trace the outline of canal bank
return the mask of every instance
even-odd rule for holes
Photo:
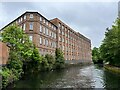
[[[111,72],[118,74],[120,74],[120,68],[118,67],[117,67],[110,65],[104,65],[104,68],[110,71]]]
[[[9,88],[7,89],[12,88],[16,89],[20,88],[24,88],[26,89],[30,88],[36,90],[39,88],[120,88],[119,84],[120,82],[120,76],[116,74],[110,72],[106,70],[101,66],[95,65],[91,64],[93,65],[72,65],[67,68],[57,71],[44,72],[40,73],[32,74],[25,75],[20,81],[14,83],[7,87]]]

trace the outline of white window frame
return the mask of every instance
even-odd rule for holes
[[[26,24],[23,24],[23,29],[25,32],[26,26]]]
[[[21,21],[22,23],[23,19],[21,16]]]
[[[42,25],[40,23],[40,32],[42,32]]]
[[[45,19],[43,19],[43,23],[45,23]]]
[[[43,33],[45,34],[46,33],[46,29],[47,28],[43,27],[43,31],[44,29]]]
[[[48,28],[46,28],[46,35],[50,35],[48,33]]]
[[[31,41],[33,41],[33,36],[31,34],[29,37],[30,42]]]
[[[24,15],[24,21],[26,19],[26,15]]]
[[[33,14],[30,14],[30,18],[33,18]]]
[[[40,15],[40,21],[42,21],[42,17]]]
[[[42,44],[42,37],[40,37],[40,44]]]
[[[61,27],[61,24],[59,22],[58,26]]]
[[[31,22],[29,24],[29,29],[32,30],[33,30],[33,24],[35,23]]]
[[[46,21],[46,25],[48,25],[48,21]]]

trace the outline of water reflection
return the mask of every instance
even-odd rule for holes
[[[105,70],[104,69],[104,74],[103,78],[105,86],[105,88],[120,88],[120,75],[118,75],[114,73],[109,72]]]
[[[100,66],[92,65],[77,65],[75,66],[71,66],[68,68],[58,71],[44,72],[45,73],[31,74],[27,75],[21,80],[9,86],[9,87],[16,88],[37,88],[35,89],[42,88],[120,88],[119,84],[120,82],[120,76],[113,73],[111,73],[105,70]]]

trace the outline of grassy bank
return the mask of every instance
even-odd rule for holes
[[[118,67],[117,67],[110,65],[104,65],[104,68],[110,71],[111,72],[118,74],[120,74],[120,68]]]

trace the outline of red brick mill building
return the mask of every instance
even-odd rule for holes
[[[26,12],[20,16],[10,23],[3,28],[2,27],[1,32],[3,32],[5,27],[12,25],[14,23],[18,24],[24,31],[29,37],[30,40],[35,44],[39,51],[41,55],[50,54],[55,55],[55,50],[56,48],[60,48],[63,52],[64,53],[64,57],[67,63],[68,62],[74,61],[77,62],[90,62],[92,61],[91,56],[91,43],[90,39],[87,38],[78,32],[75,31],[66,24],[57,18],[50,20],[46,19],[44,16],[37,12]]]

